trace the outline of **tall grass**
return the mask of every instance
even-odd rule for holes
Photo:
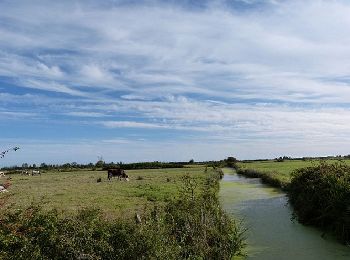
[[[295,215],[301,223],[315,225],[327,230],[334,232],[343,242],[350,243],[350,166],[343,163],[331,163],[322,162],[317,166],[302,168],[294,171],[288,193],[290,202],[293,206]]]
[[[37,206],[32,206],[23,210],[5,212],[0,215],[0,259],[230,259],[235,255],[241,254],[245,244],[244,229],[224,212],[218,201],[218,193],[220,176],[218,172],[208,172],[206,182],[198,189],[198,182],[187,174],[182,178],[181,194],[177,199],[173,199],[163,206],[154,207],[152,211],[145,215],[141,216],[141,222],[130,219],[120,219],[108,220],[103,217],[98,209],[86,209],[73,216],[59,216],[55,210],[46,211]]]

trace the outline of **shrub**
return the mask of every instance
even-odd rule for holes
[[[245,240],[244,236],[245,230],[242,226],[231,219],[223,210],[218,199],[219,181],[221,177],[220,172],[214,172],[209,175],[205,182],[202,190],[196,194],[196,189],[197,183],[188,176],[184,176],[182,192],[179,200],[174,201],[166,206],[166,211],[165,220],[171,235],[175,237],[177,245],[181,248],[179,259],[230,259],[235,255],[240,255],[245,245]]]
[[[350,167],[341,162],[330,164],[322,162],[317,166],[299,169],[293,172],[291,183],[289,187],[289,202],[293,205],[295,215],[301,223],[315,225],[327,230],[334,232],[344,242],[350,242]]]

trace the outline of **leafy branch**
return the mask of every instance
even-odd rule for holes
[[[8,149],[0,153],[0,158],[4,158],[5,157],[5,153],[6,154],[10,151],[16,151],[20,149],[19,147],[15,147]]]

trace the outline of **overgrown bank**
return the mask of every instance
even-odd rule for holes
[[[188,175],[183,177],[180,197],[170,201],[162,207],[156,207],[148,214],[135,221],[123,219],[109,220],[105,219],[99,211],[91,209],[83,210],[74,216],[58,217],[56,210],[45,211],[36,206],[14,212],[3,213],[0,217],[0,259],[7,259],[231,259],[232,255],[240,255],[245,244],[243,236],[243,229],[226,214],[221,207],[218,200],[218,193],[220,176],[218,172],[208,172],[206,182],[200,190],[195,187],[199,184]]]
[[[350,244],[350,167],[343,163],[334,163],[330,164],[322,161],[318,166],[308,167],[295,170],[292,175],[292,178],[288,193],[290,203],[293,207],[295,215],[300,222],[305,224],[318,226],[325,230],[333,232],[345,243]]]

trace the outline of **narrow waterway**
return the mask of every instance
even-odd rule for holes
[[[224,169],[225,175],[221,182],[220,193],[221,202],[227,212],[234,214],[235,216],[244,220],[245,225],[248,229],[246,236],[248,241],[247,254],[247,259],[271,260],[296,259],[313,259],[317,260],[350,259],[350,248],[339,243],[332,237],[328,235],[322,237],[322,232],[316,228],[303,226],[296,221],[291,219],[292,215],[291,209],[288,205],[286,195],[279,190],[262,184],[258,178],[250,179],[237,175],[232,169]]]

